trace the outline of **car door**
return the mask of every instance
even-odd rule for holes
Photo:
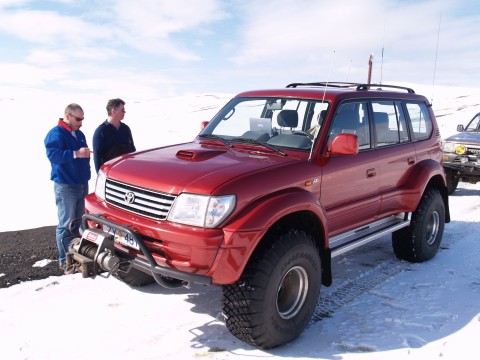
[[[341,104],[337,109],[328,131],[327,144],[324,150],[324,160],[322,165],[321,202],[327,212],[329,234],[332,236],[357,227],[372,221],[376,217],[379,207],[378,178],[378,171],[380,164],[371,143],[370,128],[370,122],[367,101],[355,101]],[[357,155],[342,155],[332,156],[328,155],[328,145],[339,133],[355,133],[359,139],[359,151]]]
[[[383,216],[395,212],[402,208],[402,198],[404,198],[404,187],[416,162],[415,147],[410,138],[401,102],[391,100],[383,101],[372,101],[372,116],[374,128],[376,154],[379,162],[378,171],[378,189],[381,199],[381,203],[379,211],[379,216]]]

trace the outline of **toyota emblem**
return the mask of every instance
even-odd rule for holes
[[[133,192],[129,192],[124,195],[124,199],[126,203],[131,204],[135,201],[135,194]]]

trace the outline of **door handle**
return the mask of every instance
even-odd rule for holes
[[[413,157],[408,157],[407,161],[408,165],[413,165],[415,162],[415,158]]]
[[[366,171],[366,174],[367,178],[371,178],[376,176],[376,170],[375,168],[371,168]]]

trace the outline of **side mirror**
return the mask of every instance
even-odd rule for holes
[[[332,156],[337,155],[357,155],[359,148],[359,143],[357,135],[344,133],[342,134],[338,134],[332,141],[330,149],[330,153]]]
[[[200,129],[201,131],[204,130],[209,123],[209,121],[202,121],[201,124],[201,129]]]
[[[457,132],[463,132],[464,130],[464,126],[460,124],[461,125],[457,125]]]

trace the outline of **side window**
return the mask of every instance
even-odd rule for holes
[[[413,134],[414,140],[421,140],[428,139],[431,135],[433,126],[432,125],[432,121],[430,115],[426,106],[424,103],[406,103],[406,107],[411,123]]]
[[[356,134],[359,140],[359,150],[369,149],[371,147],[370,142],[369,121],[367,108],[367,104],[364,102],[351,102],[347,103],[343,103],[338,107],[329,132],[331,141],[337,134],[346,133]]]
[[[409,141],[408,133],[405,118],[402,109],[401,104],[393,101],[382,101],[380,102],[372,102],[373,116],[377,146],[379,147],[397,144],[407,142]]]

